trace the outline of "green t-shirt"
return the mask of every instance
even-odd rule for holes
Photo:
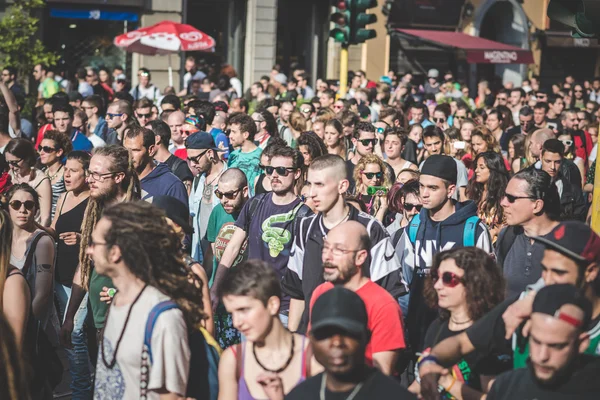
[[[250,192],[250,196],[254,196],[254,183],[257,177],[260,175],[261,171],[259,167],[262,150],[259,146],[256,149],[248,153],[243,153],[240,148],[230,153],[228,161],[228,168],[239,168],[246,175]]]
[[[207,241],[215,244],[214,255],[213,260],[214,266],[212,275],[209,281],[209,286],[212,286],[213,281],[216,270],[226,247],[228,244],[235,230],[235,221],[239,213],[229,214],[225,211],[222,205],[218,204],[213,209],[210,215],[207,227],[206,236]],[[234,266],[241,262],[244,258],[247,242],[246,240],[239,254],[232,266]]]
[[[97,329],[100,329],[104,327],[105,320],[109,305],[107,303],[100,301],[100,293],[103,287],[114,288],[112,280],[108,277],[96,273],[95,268],[92,271],[89,288],[89,298],[93,314],[94,324]]]
[[[54,79],[47,77],[41,84],[42,97],[45,99],[52,97],[55,94],[60,90],[60,88],[57,82]]]

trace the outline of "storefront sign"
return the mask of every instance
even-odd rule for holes
[[[60,9],[52,8],[50,11],[50,16],[55,18],[78,19],[104,20],[113,21],[122,21],[137,22],[139,19],[136,13],[129,12],[105,11],[96,9],[92,10],[79,10]]]
[[[513,51],[484,51],[484,57],[485,61],[489,63],[508,64],[516,62],[518,58],[517,53]]]

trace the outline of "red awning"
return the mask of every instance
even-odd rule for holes
[[[460,49],[465,51],[468,63],[517,64],[532,64],[534,61],[531,51],[524,49],[483,38],[469,35],[463,33],[450,31],[423,30],[411,29],[397,29],[397,31],[405,35],[419,38],[423,40],[440,44],[446,46]]]

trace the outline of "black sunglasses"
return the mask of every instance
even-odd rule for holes
[[[227,199],[231,200],[235,198],[237,195],[242,189],[241,188],[233,191],[227,192],[222,192],[217,189],[215,190],[215,194],[218,199],[222,199],[224,197]]]
[[[16,211],[20,210],[22,206],[24,206],[26,210],[30,211],[34,209],[35,205],[34,201],[29,200],[22,202],[18,200],[14,200],[9,203],[9,204],[12,209]]]
[[[363,172],[367,179],[373,179],[375,176],[377,179],[381,179],[383,177],[383,173],[381,172],[374,173],[372,172]]]
[[[286,176],[291,172],[293,172],[297,169],[290,167],[278,167],[266,166],[264,167],[266,175],[272,175],[274,171],[280,176]]]
[[[364,146],[369,146],[367,145],[372,144],[374,146],[376,145],[378,140],[376,139],[360,139],[359,142]]]
[[[198,163],[201,157],[203,157],[208,151],[207,149],[206,151],[194,157],[187,157],[187,160],[194,163]]]
[[[19,160],[7,161],[7,164],[14,167],[18,167],[20,162],[24,160],[20,159]]]
[[[411,211],[414,209],[415,209],[419,212],[421,211],[422,207],[422,205],[416,204],[405,203],[403,207],[406,211]]]
[[[442,123],[446,122],[446,119],[444,118],[433,118],[433,121],[436,123]]]
[[[47,146],[41,146],[39,149],[44,152],[47,153],[53,153],[57,151],[58,149],[53,147]]]
[[[140,118],[147,118],[149,119],[152,115],[152,113],[143,114],[141,113],[136,113],[137,117]]]
[[[515,203],[516,200],[521,199],[525,199],[536,200],[536,198],[531,196],[516,196],[506,193],[505,194],[506,199],[507,197],[508,202],[512,204]]]

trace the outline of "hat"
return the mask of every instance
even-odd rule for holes
[[[428,72],[428,78],[438,78],[439,76],[439,71],[436,69],[430,69]]]
[[[341,286],[337,286],[319,296],[312,308],[311,315],[311,329],[315,334],[322,329],[333,327],[343,330],[353,337],[362,338],[368,333],[367,323],[368,319],[365,305],[362,299],[354,292]]]
[[[161,195],[161,196],[153,196],[152,204],[164,210],[167,217],[182,228],[185,233],[192,234],[194,230],[189,223],[189,216],[188,205],[173,197]]]
[[[118,74],[115,79],[115,81],[126,81],[127,79],[126,75],[124,74]]]
[[[193,116],[188,116],[184,121],[184,125],[190,125],[196,128],[200,131],[204,131],[206,127],[206,123],[203,116],[199,116],[191,115]]]
[[[532,313],[540,313],[547,314],[564,321],[579,328],[585,329],[591,320],[592,310],[591,302],[574,286],[569,284],[554,284],[542,288],[536,295],[532,307]],[[560,311],[562,307],[568,304],[574,305],[583,311],[584,315],[583,319],[567,314],[564,310]]]
[[[213,104],[216,112],[217,111],[221,111],[227,113],[229,109],[229,107],[227,103],[223,101],[216,101]]]
[[[70,91],[68,94],[68,98],[69,102],[83,101],[83,96],[77,91]]]
[[[287,83],[287,79],[286,75],[282,73],[279,73],[275,75],[273,79],[281,84],[286,85]]]
[[[426,159],[421,169],[421,175],[430,175],[448,181],[453,184],[456,184],[457,180],[457,168],[456,163],[453,158],[445,155],[432,155]]]
[[[186,149],[191,149],[200,150],[207,149],[218,150],[215,145],[212,135],[206,132],[200,131],[192,134],[186,139],[185,143]]]
[[[384,83],[391,85],[393,84],[392,79],[389,77],[384,75],[383,77],[382,75],[379,81],[379,82]]]
[[[600,238],[589,226],[582,222],[576,221],[563,221],[547,235],[535,237],[533,239],[540,242],[546,246],[546,248],[550,248],[577,262],[589,264],[595,262],[600,263]]]
[[[358,113],[360,117],[360,118],[364,119],[368,118],[371,113],[369,107],[362,103],[358,105]]]

